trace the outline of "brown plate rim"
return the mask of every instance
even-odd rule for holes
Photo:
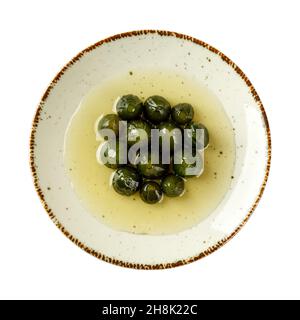
[[[230,59],[219,50],[204,42],[193,37],[176,32],[157,30],[137,30],[114,35],[98,42],[86,48],[79,53],[64,66],[51,82],[42,97],[35,114],[32,125],[30,139],[30,166],[36,191],[46,211],[53,222],[63,233],[69,239],[83,250],[101,260],[123,267],[138,269],[164,269],[182,266],[200,259],[214,252],[234,237],[246,223],[256,208],[264,192],[270,171],[271,157],[271,137],[270,128],[267,116],[261,100],[258,95],[251,82],[239,67]],[[157,34],[161,36],[171,36],[192,42],[205,48],[219,56],[220,58],[233,68],[244,81],[249,88],[252,95],[259,107],[264,121],[268,145],[267,153],[268,157],[263,181],[261,185],[260,190],[253,204],[244,219],[236,229],[231,234],[197,255],[190,258],[169,263],[159,264],[151,264],[131,263],[112,258],[94,250],[83,243],[73,236],[59,221],[52,210],[47,203],[43,192],[39,184],[35,161],[35,136],[43,106],[50,93],[67,69],[77,62],[84,55],[105,43],[128,37],[146,35],[149,34]]]

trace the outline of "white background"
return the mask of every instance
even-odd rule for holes
[[[0,109],[0,133],[1,145],[0,168],[0,298],[28,298],[155,299],[189,299],[300,298],[300,177],[299,173],[300,159],[300,97],[300,37],[299,1],[198,1],[165,1],[159,0],[111,1],[14,1],[0,1],[0,88],[1,92]],[[254,84],[264,104],[270,121],[273,146],[271,173],[266,190],[257,210],[242,231],[224,247],[205,259],[180,268],[148,272],[121,268],[98,260],[82,251],[67,239],[52,223],[43,209],[33,187],[29,166],[29,138],[32,119],[40,98],[50,81],[65,63],[85,47],[107,36],[126,31],[149,28],[164,29],[184,33],[204,40],[221,50],[240,66]]]

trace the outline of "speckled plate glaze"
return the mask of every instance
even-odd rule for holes
[[[217,250],[235,235],[247,221],[255,209],[263,193],[267,180],[270,167],[271,153],[270,131],[266,114],[261,101],[252,84],[238,66],[217,49],[197,39],[173,32],[149,30],[143,30],[116,35],[101,41],[82,51],[65,66],[55,77],[42,97],[33,122],[30,145],[30,163],[36,189],[39,196],[52,221],[71,241],[90,254],[105,261],[121,266],[139,269],[160,269],[180,266],[197,260]],[[234,172],[235,179],[233,187],[213,213],[206,219],[192,228],[176,234],[160,236],[137,235],[114,230],[102,224],[87,212],[83,208],[73,191],[64,170],[63,155],[64,135],[69,121],[79,103],[91,88],[102,83],[106,77],[137,68],[156,66],[171,69],[176,65],[177,69],[203,83],[220,99],[227,114],[234,123],[236,138],[236,160]]]

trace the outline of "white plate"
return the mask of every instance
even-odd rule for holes
[[[78,246],[96,257],[121,266],[143,269],[158,269],[179,266],[199,259],[215,251],[235,235],[247,221],[259,202],[266,184],[270,167],[271,151],[270,132],[266,114],[260,99],[251,83],[242,71],[228,58],[221,52],[207,44],[194,38],[173,32],[146,30],[126,33],[114,36],[99,42],[82,51],[65,66],[53,80],[42,98],[34,119],[30,145],[31,167],[37,192],[49,216],[61,231]],[[83,209],[79,199],[75,196],[64,170],[63,155],[64,136],[69,120],[83,97],[96,85],[100,85],[105,77],[117,75],[132,68],[137,69],[141,66],[150,68],[154,65],[164,68],[172,69],[175,65],[187,67],[189,75],[202,82],[218,97],[230,119],[235,119],[236,149],[236,160],[234,172],[235,183],[222,202],[210,216],[193,228],[171,235],[156,236],[132,234],[114,230],[104,225]],[[206,70],[210,77],[204,77],[204,73],[200,71],[200,66]],[[153,52],[147,49],[159,46],[160,50]]]

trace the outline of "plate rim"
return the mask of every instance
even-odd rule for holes
[[[266,112],[264,108],[261,100],[257,92],[251,82],[245,74],[235,63],[219,50],[203,41],[187,35],[176,32],[151,29],[140,30],[125,32],[108,37],[93,44],[82,50],[67,63],[62,68],[56,75],[48,86],[39,103],[32,122],[30,137],[30,167],[35,189],[44,208],[53,222],[66,237],[79,247],[96,258],[115,265],[128,268],[153,270],[162,269],[168,269],[188,264],[201,259],[209,255],[219,249],[235,236],[239,232],[249,219],[255,210],[262,196],[266,186],[270,171],[271,161],[271,150],[272,148],[270,127]],[[51,91],[55,86],[66,71],[86,54],[99,47],[103,44],[118,40],[123,38],[135,36],[147,35],[149,34],[156,34],[169,37],[172,36],[184,40],[190,41],[205,48],[219,56],[225,62],[239,75],[248,87],[250,93],[259,107],[265,127],[268,148],[267,149],[267,164],[265,170],[265,175],[258,194],[250,209],[243,220],[232,233],[204,251],[190,258],[168,263],[152,264],[132,263],[112,258],[87,246],[69,232],[58,219],[47,203],[43,192],[39,184],[39,179],[37,173],[35,161],[35,136],[43,107]]]

